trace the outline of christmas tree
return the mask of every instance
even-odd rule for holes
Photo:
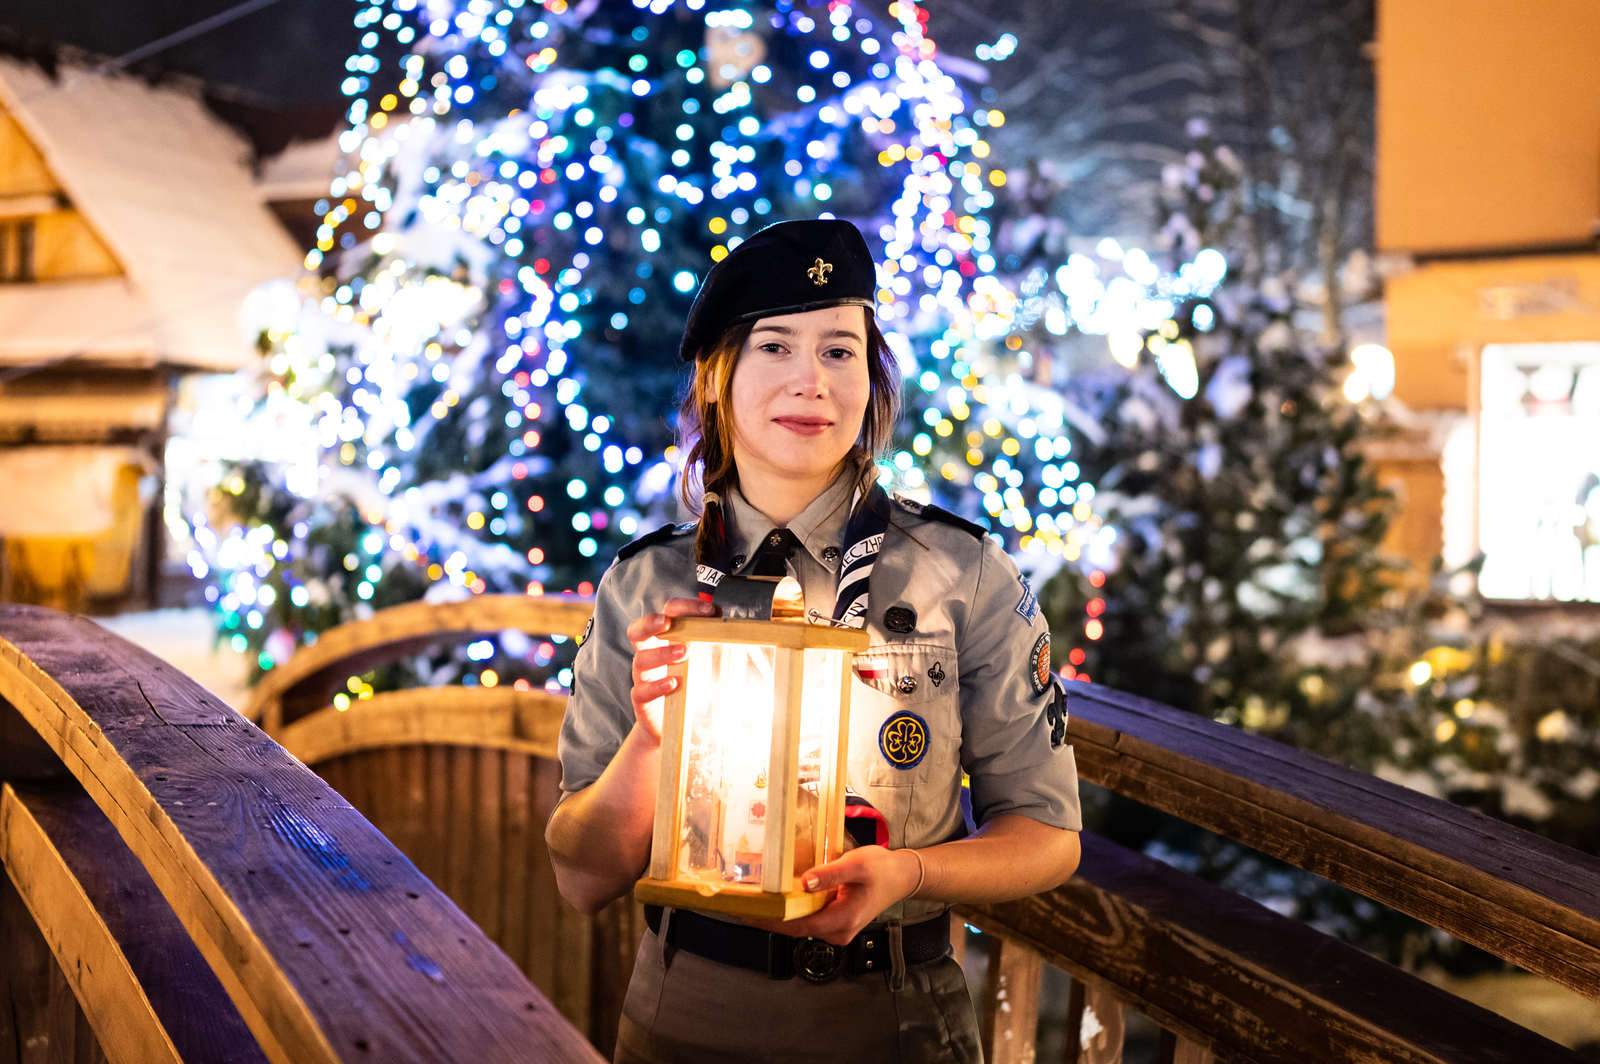
[[[980,276],[993,269],[984,214],[1006,175],[988,163],[984,128],[1004,119],[970,104],[926,31],[926,12],[904,0],[871,15],[845,4],[671,2],[397,2],[359,9],[363,51],[350,59],[347,170],[334,178],[309,266],[322,276],[316,303],[262,333],[268,371],[257,416],[274,432],[298,423],[307,437],[298,461],[240,467],[224,485],[230,518],[195,521],[224,635],[257,652],[264,670],[330,625],[407,598],[501,592],[588,591],[620,543],[674,516],[676,337],[701,275],[744,236],[775,220],[831,214],[853,219],[883,251],[879,315],[916,394],[946,396],[972,374],[957,350]],[[475,646],[466,681],[564,682],[557,654],[503,645]],[[896,487],[924,488],[914,431],[905,449],[885,458],[884,480]],[[997,444],[989,463],[1022,445],[1010,432],[985,434]],[[969,488],[970,474],[940,482]],[[974,509],[950,491],[941,500]]]

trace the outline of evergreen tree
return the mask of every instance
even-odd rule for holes
[[[1170,315],[1139,337],[1136,364],[1126,373],[1085,375],[1069,383],[1083,406],[1097,412],[1100,434],[1080,447],[1075,458],[1097,488],[1102,522],[1075,569],[1065,571],[1041,593],[1050,617],[1084,619],[1058,635],[1058,647],[1074,647],[1071,664],[1105,684],[1256,729],[1282,725],[1295,705],[1306,706],[1286,644],[1301,634],[1347,631],[1370,618],[1385,594],[1390,566],[1379,553],[1388,501],[1358,446],[1368,431],[1360,410],[1340,395],[1350,365],[1344,351],[1322,347],[1305,327],[1292,280],[1233,278],[1205,296],[1177,270],[1168,290]],[[1189,163],[1169,173],[1169,218],[1164,228],[1173,262],[1216,275],[1237,213],[1238,162],[1199,125]]]
[[[888,3],[886,19],[843,4],[683,0],[608,4],[513,0],[401,2],[360,9],[363,52],[351,58],[348,169],[334,180],[309,266],[322,271],[322,298],[291,327],[262,334],[269,353],[263,412],[297,407],[315,437],[314,457],[291,467],[261,464],[238,470],[223,497],[243,527],[209,539],[222,631],[269,666],[329,625],[406,598],[500,591],[588,590],[620,543],[674,516],[676,339],[701,275],[742,237],[775,220],[832,214],[853,219],[882,250],[880,316],[913,386],[940,385],[961,367],[932,340],[968,311],[975,278],[993,269],[984,214],[1004,176],[986,162],[985,109],[973,110],[925,31],[926,13],[909,0]],[[916,487],[909,453],[891,456],[883,479]],[[512,653],[493,673],[545,676]]]

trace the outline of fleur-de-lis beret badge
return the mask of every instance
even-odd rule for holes
[[[818,257],[806,273],[815,286],[822,286],[827,282],[833,268],[833,265]]]

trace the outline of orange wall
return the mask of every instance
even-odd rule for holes
[[[1600,0],[1378,0],[1378,47],[1377,242],[1381,249],[1418,252],[1501,248],[1554,243],[1569,244],[1590,238],[1600,217]]]

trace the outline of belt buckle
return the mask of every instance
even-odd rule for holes
[[[796,973],[812,983],[826,983],[837,977],[843,967],[845,956],[844,948],[817,938],[802,938],[797,941],[794,948],[794,964]]]

